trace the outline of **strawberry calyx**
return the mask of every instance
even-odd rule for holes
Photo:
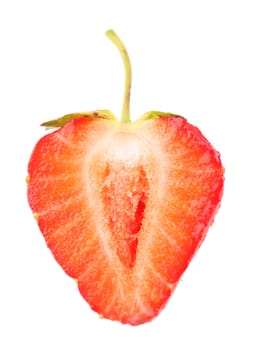
[[[122,107],[122,112],[120,122],[123,123],[131,123],[130,112],[130,100],[132,77],[132,71],[130,59],[126,48],[121,40],[116,33],[112,30],[108,30],[105,34],[115,45],[118,49],[121,55],[125,71],[125,83],[123,100]],[[48,129],[62,127],[72,120],[82,118],[98,118],[116,121],[118,120],[111,111],[107,110],[94,110],[96,111],[84,112],[80,112],[67,114],[59,118],[48,121],[40,124]],[[173,113],[167,112],[153,111],[149,111],[137,119],[137,121],[143,121],[151,119],[166,117],[177,117],[185,119],[181,116]]]
[[[138,121],[143,121],[151,119],[155,119],[165,117],[174,117],[181,118],[185,120],[187,119],[181,116],[170,112],[151,111],[148,112],[144,114],[140,117],[139,116]]]
[[[110,120],[117,120],[116,118],[111,111],[107,110],[97,110],[89,112],[84,112],[67,114],[59,118],[44,122],[40,125],[46,127],[46,129],[57,128],[64,126],[66,124],[71,121],[75,119],[84,118],[98,118]]]
[[[59,128],[62,127],[72,120],[82,118],[92,118],[105,119],[114,121],[118,121],[118,120],[111,111],[107,110],[97,110],[88,112],[73,113],[67,114],[59,118],[55,119],[45,122],[44,122],[39,126],[43,126],[47,129]],[[166,117],[174,117],[181,118],[185,120],[187,120],[185,118],[179,115],[170,112],[150,111],[137,118],[137,122],[145,121],[145,120],[161,118]]]

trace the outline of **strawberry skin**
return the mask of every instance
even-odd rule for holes
[[[47,244],[55,258],[66,273],[77,281],[80,293],[93,309],[103,317],[132,325],[136,325],[152,320],[164,307],[189,263],[202,242],[220,205],[224,184],[223,169],[219,155],[198,129],[190,124],[184,118],[167,114],[149,119],[140,119],[132,123],[121,123],[117,121],[96,117],[80,117],[69,121],[57,130],[41,138],[33,150],[28,167],[28,201]]]

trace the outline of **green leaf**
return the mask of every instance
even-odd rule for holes
[[[58,128],[63,126],[69,122],[75,119],[82,118],[99,118],[111,120],[116,120],[116,119],[112,112],[108,110],[95,110],[97,111],[87,112],[75,113],[67,114],[57,119],[54,119],[43,123],[40,125],[46,127],[46,129],[54,128]]]
[[[141,121],[152,119],[160,118],[165,117],[176,117],[185,119],[185,118],[179,115],[168,112],[152,111],[150,111],[141,116],[138,120]]]

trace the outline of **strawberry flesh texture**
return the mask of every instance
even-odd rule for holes
[[[56,131],[43,137],[37,144],[32,154],[28,168],[29,180],[28,187],[28,198],[32,211],[38,214],[38,224],[49,248],[66,273],[77,280],[80,292],[94,310],[106,318],[136,325],[153,319],[165,305],[176,285],[202,241],[219,207],[223,189],[223,170],[219,155],[196,127],[188,123],[184,118],[174,117],[161,118],[127,124],[96,118],[85,118],[75,119]]]
[[[107,164],[106,171],[103,173],[99,183],[103,183],[101,199],[104,208],[103,212],[105,217],[108,218],[108,230],[112,235],[116,241],[117,252],[120,260],[125,265],[130,268],[134,266],[138,241],[138,234],[141,228],[145,208],[148,194],[149,186],[144,169],[139,165],[124,165],[119,161]]]

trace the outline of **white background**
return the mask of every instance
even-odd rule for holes
[[[253,182],[254,61],[254,17],[253,2],[244,0],[196,1],[115,1],[111,0],[55,1],[24,1],[5,0],[0,3],[0,165],[1,169],[0,196],[1,209],[0,248],[0,349],[8,349],[136,349],[147,348],[154,349],[254,349],[254,261],[253,246],[254,224]],[[220,211],[204,243],[189,267],[164,311],[153,322],[137,327],[126,326],[98,318],[78,293],[75,283],[63,273],[47,249],[27,203],[25,179],[29,157],[36,141],[46,133],[38,126],[42,122],[70,112],[109,108],[118,116],[121,109],[123,70],[120,57],[115,47],[104,37],[104,32],[113,27],[127,46],[133,64],[133,84],[131,106],[133,119],[150,110],[170,111],[184,116],[200,129],[221,154],[226,171],[225,193]]]

